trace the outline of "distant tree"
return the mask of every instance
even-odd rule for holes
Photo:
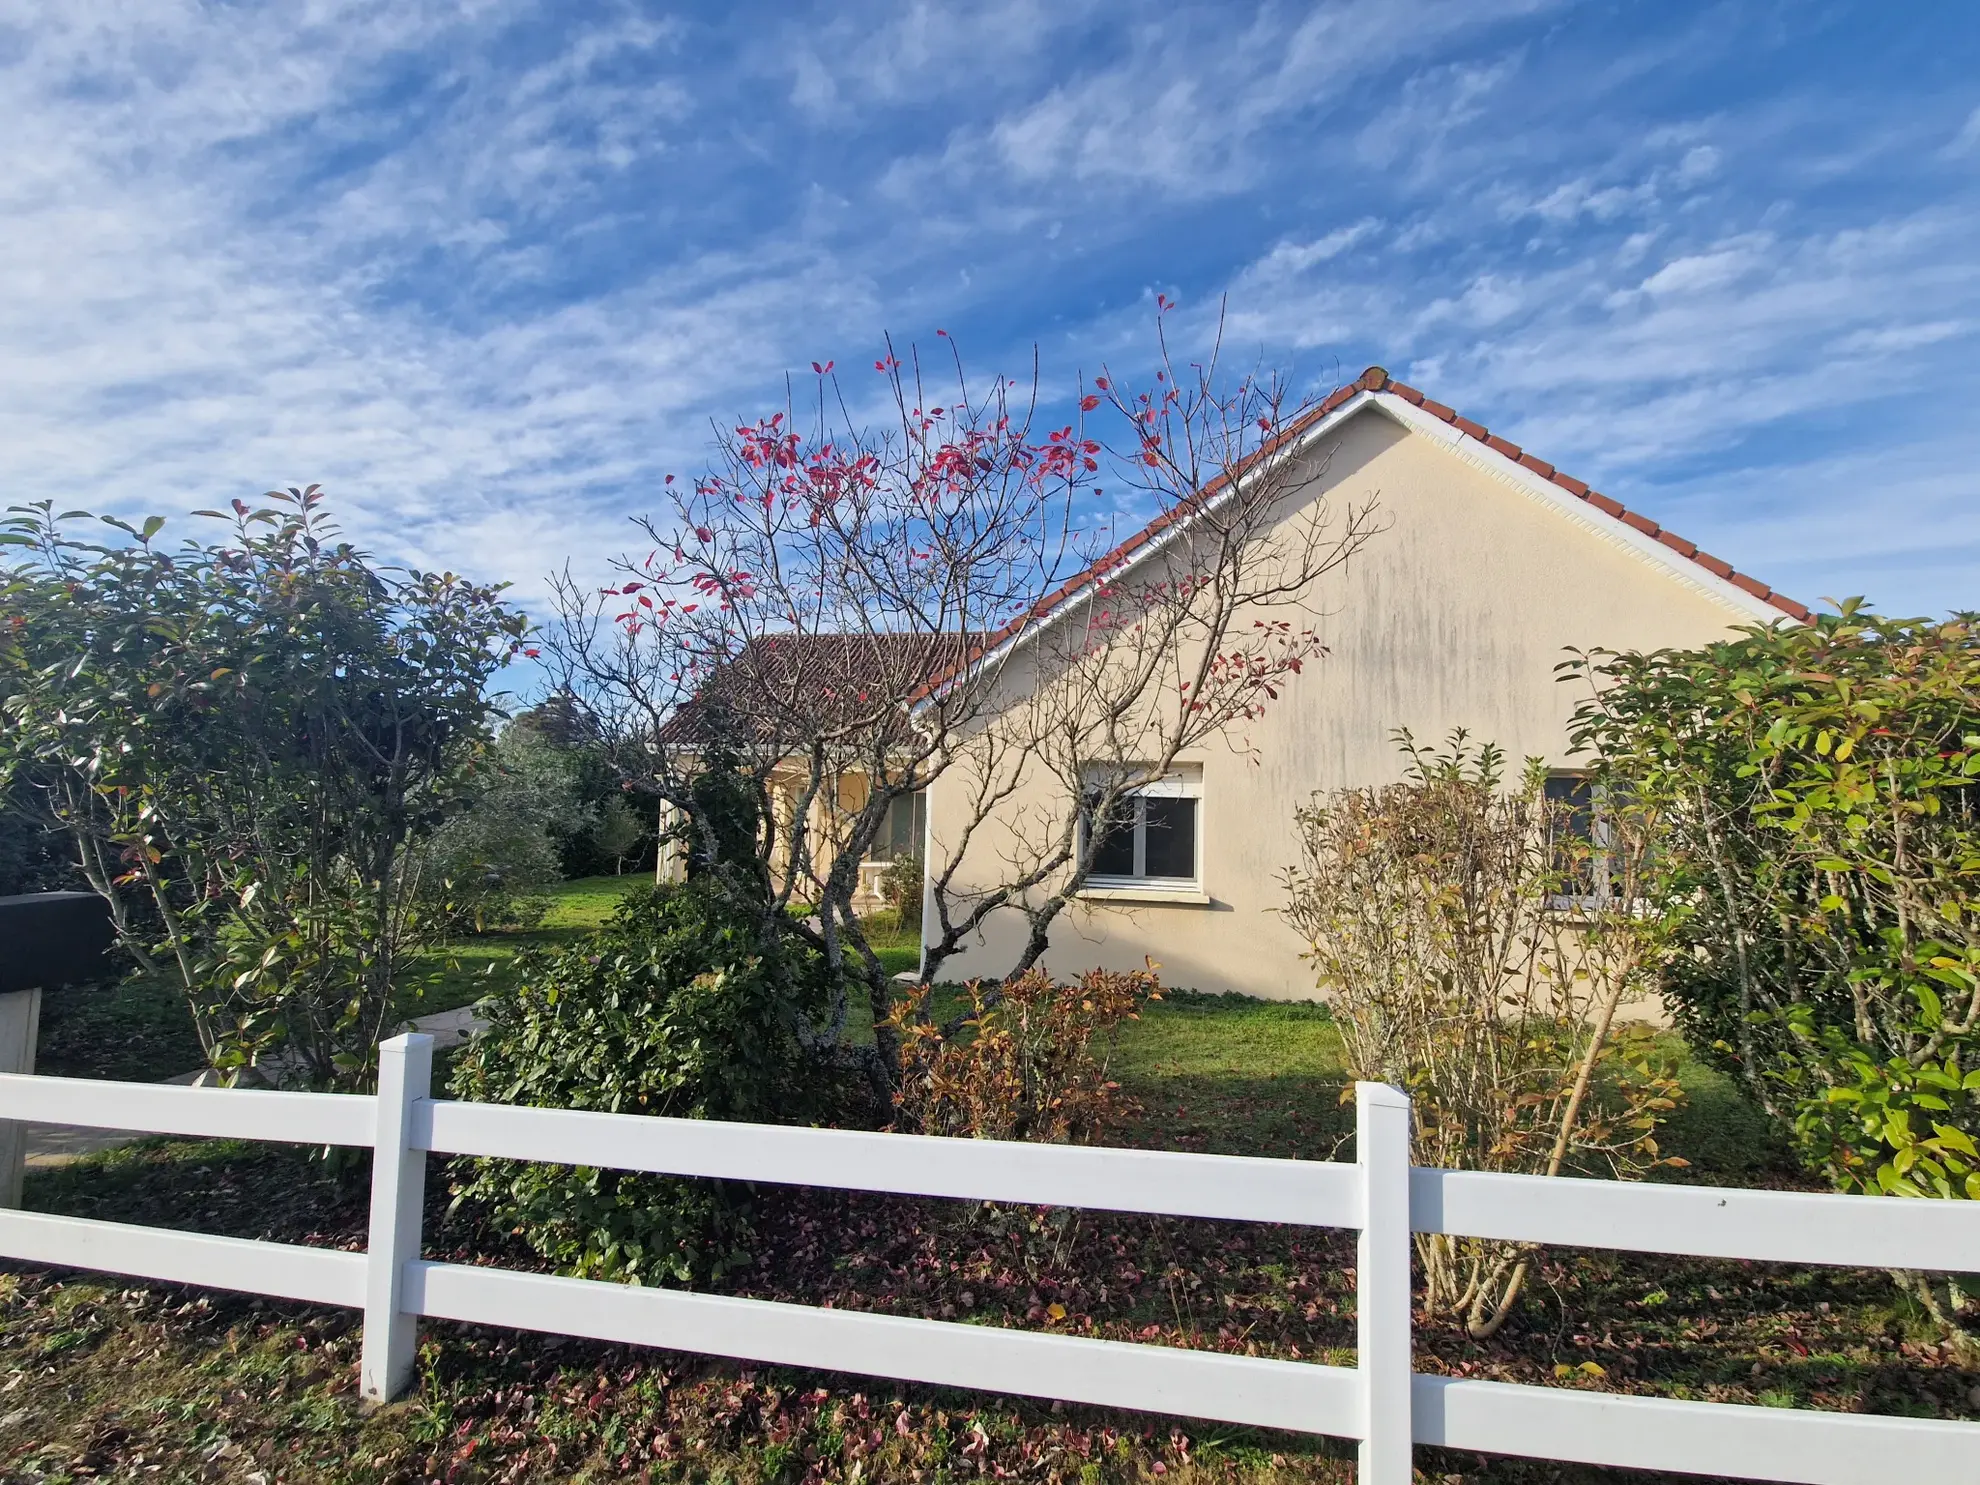
[[[647,826],[622,796],[606,799],[592,833],[599,850],[613,861],[615,875],[622,874],[625,856],[643,841],[647,833]]]
[[[559,688],[537,705],[515,715],[510,728],[555,752],[569,774],[578,809],[565,820],[551,824],[563,876],[570,879],[622,872],[629,858],[645,857],[649,861],[659,831],[660,800],[616,769],[596,718],[571,691]],[[615,818],[608,832],[605,826],[608,814]]]
[[[580,798],[577,752],[551,745],[540,731],[511,722],[475,766],[476,787],[466,808],[446,821],[421,847],[421,889],[427,901],[444,912],[453,923],[481,930],[493,924],[525,926],[541,913],[541,904],[529,895],[563,878],[561,850],[565,840],[597,830],[600,811]]]

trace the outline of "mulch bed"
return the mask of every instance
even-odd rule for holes
[[[792,1481],[941,1479],[1347,1481],[1347,1445],[1226,1427],[768,1368],[477,1327],[429,1325],[413,1399],[371,1412],[355,1404],[356,1316],[243,1297],[16,1270],[0,1298],[0,1479],[44,1482],[124,1474],[179,1479],[549,1480],[587,1476]],[[1098,1213],[1049,1212],[792,1188],[760,1190],[754,1263],[712,1288],[762,1298],[1351,1365],[1354,1255],[1351,1233]],[[1491,1379],[1699,1399],[1951,1418],[1980,1418],[1980,1373],[1962,1368],[1904,1313],[1884,1274],[1556,1250],[1544,1256],[1527,1306],[1500,1336],[1480,1344],[1445,1322],[1418,1328],[1418,1369]],[[362,1160],[339,1173],[298,1152],[216,1143],[137,1148],[108,1163],[35,1178],[29,1203],[78,1215],[344,1248],[362,1247],[367,1203]],[[444,1172],[436,1168],[428,1202],[428,1256],[538,1270],[541,1261],[467,1211],[450,1212]],[[1472,1481],[1651,1480],[1648,1475],[1420,1452],[1426,1479]]]

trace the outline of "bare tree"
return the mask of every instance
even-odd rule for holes
[[[719,432],[712,470],[691,484],[668,483],[667,508],[640,521],[650,551],[620,560],[608,588],[587,587],[567,571],[556,583],[560,621],[545,644],[559,687],[577,698],[623,777],[660,796],[680,818],[691,865],[722,859],[721,818],[707,798],[714,767],[751,801],[746,870],[761,891],[764,932],[803,934],[846,982],[863,985],[878,1035],[878,1077],[893,1070],[892,984],[855,911],[860,872],[899,802],[952,774],[968,798],[969,827],[930,864],[935,923],[923,970],[930,976],[994,913],[1022,913],[1029,938],[1012,976],[1037,963],[1054,921],[1091,871],[1098,840],[1084,826],[1207,738],[1234,734],[1320,652],[1305,614],[1318,578],[1350,556],[1375,527],[1367,508],[1334,522],[1323,501],[1289,510],[1324,463],[1301,441],[1316,412],[1268,376],[1222,386],[1215,354],[1179,379],[1165,347],[1146,396],[1097,376],[1068,424],[1042,428],[1036,386],[999,377],[977,389],[949,346],[939,376],[913,351],[873,363],[886,395],[884,417],[860,413],[830,365],[820,366],[802,434],[796,408]],[[1025,781],[1042,771],[1060,784],[1064,807],[1005,821],[995,884],[963,880],[956,866]],[[1116,546],[1100,513],[1101,479],[1114,483],[1115,503],[1154,517],[1140,539]],[[816,1035],[837,1046],[847,1018],[843,1001]],[[1089,427],[1096,415],[1124,431],[1104,440]]]
[[[794,432],[795,408],[720,433],[714,469],[688,486],[671,487],[667,511],[640,519],[652,550],[620,561],[611,587],[589,589],[567,571],[555,584],[560,621],[546,645],[560,687],[581,698],[621,776],[657,793],[682,819],[691,864],[708,865],[723,854],[706,788],[712,762],[747,791],[755,806],[747,869],[760,888],[765,933],[797,931],[816,945],[840,979],[863,984],[881,1041],[879,1066],[892,1069],[891,983],[854,910],[860,869],[898,801],[928,787],[994,692],[995,668],[980,664],[982,637],[1003,628],[1067,572],[1083,565],[1078,500],[1098,471],[1101,448],[1071,424],[1034,435],[1035,399],[1001,376],[977,392],[951,348],[939,391],[914,351],[904,363],[891,349],[877,363],[889,410],[879,433],[850,406],[842,381],[820,366],[808,434]],[[819,1035],[836,1045],[846,1022],[841,1001]]]

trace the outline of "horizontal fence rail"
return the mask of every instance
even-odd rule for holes
[[[1496,1174],[1413,1168],[1409,1174],[1411,1223],[1413,1230],[1555,1245],[1800,1264],[1958,1272],[1980,1268],[1980,1203],[1903,1199]]]
[[[1837,1485],[1949,1485],[1980,1480],[1980,1424],[1641,1397],[1419,1374],[1412,1383],[1413,1438],[1421,1444],[1618,1467]]]
[[[193,1137],[232,1138],[315,1145],[369,1147],[374,1143],[378,1100],[368,1096],[182,1087],[0,1073],[0,1110],[10,1120]]]
[[[373,1196],[368,1251],[343,1252],[21,1212],[0,1212],[0,1257],[363,1309],[363,1393],[388,1398],[408,1380],[419,1318],[482,1324],[1357,1439],[1364,1485],[1405,1485],[1412,1443],[1593,1464],[1833,1485],[1905,1480],[1980,1481],[1980,1425],[1695,1402],[1411,1374],[1410,1233],[1775,1262],[1966,1271],[1980,1267],[1980,1204],[1528,1177],[1409,1168],[1408,1100],[1379,1085],[1358,1085],[1356,1164],[962,1140],[462,1103],[430,1098],[431,1038],[410,1034],[383,1044],[377,1097],[177,1088],[0,1075],[0,1118],[172,1134],[373,1147]],[[615,1284],[423,1260],[419,1230],[427,1154],[467,1155],[780,1184],[1358,1230],[1356,1366],[1350,1368]]]
[[[408,1300],[424,1316],[645,1345],[662,1336],[671,1348],[773,1364],[831,1369],[904,1380],[1350,1437],[1358,1435],[1359,1385],[1354,1369],[729,1297],[711,1296],[466,1266],[419,1263],[412,1269]]]
[[[1355,1167],[1332,1163],[801,1128],[431,1100],[416,1109],[412,1126],[417,1146],[436,1154],[488,1156],[646,1172],[937,1197],[1291,1224],[1358,1227],[1362,1218]]]
[[[16,1260],[92,1270],[173,1283],[182,1283],[353,1308],[363,1308],[366,1254],[221,1237],[103,1221],[14,1211],[0,1212],[0,1255]]]

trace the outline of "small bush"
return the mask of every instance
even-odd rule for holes
[[[918,920],[921,914],[925,872],[923,858],[916,852],[902,852],[889,863],[879,882],[879,894],[904,926],[911,913]]]
[[[1577,837],[1567,812],[1548,808],[1539,766],[1530,763],[1517,787],[1505,787],[1502,753],[1456,733],[1439,753],[1398,734],[1409,765],[1398,784],[1320,794],[1296,814],[1304,859],[1288,876],[1287,921],[1308,938],[1320,988],[1329,993],[1352,1077],[1398,1085],[1413,1098],[1413,1156],[1422,1165],[1542,1175],[1608,1170],[1621,1177],[1679,1161],[1661,1154],[1654,1131],[1682,1094],[1673,1067],[1648,1028],[1615,1024],[1622,1001],[1651,987],[1664,956],[1662,922],[1637,909],[1656,821],[1624,795],[1607,795],[1590,838]],[[1512,1312],[1531,1268],[1530,1248],[1428,1233],[1417,1238],[1429,1312],[1461,1314],[1475,1339],[1493,1335]]]
[[[912,992],[897,1009],[893,1022],[900,1034],[901,1077],[896,1099],[897,1127],[931,1135],[1063,1143],[1087,1142],[1101,1136],[1131,1109],[1117,1083],[1108,1079],[1105,1058],[1094,1056],[1093,1038],[1137,1017],[1142,1002],[1161,997],[1153,967],[1143,972],[1089,971],[1073,984],[1059,984],[1037,969],[995,990],[974,982],[967,988],[972,1010],[951,1035],[928,1019],[928,986]]]
[[[829,1111],[832,1072],[810,1048],[812,1019],[828,1001],[824,962],[785,934],[766,940],[763,906],[717,871],[629,897],[603,931],[568,948],[524,953],[514,996],[483,1003],[490,1025],[457,1056],[451,1081],[456,1096],[476,1101],[747,1122],[807,1123]],[[540,1253],[576,1275],[641,1281],[713,1277],[741,1262],[748,1233],[748,1199],[745,1187],[590,1168],[479,1159],[458,1193],[485,1205]]]

